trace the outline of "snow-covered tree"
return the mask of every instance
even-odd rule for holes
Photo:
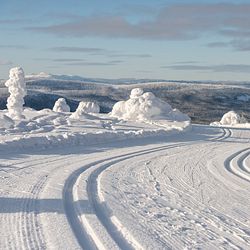
[[[70,112],[70,108],[68,104],[67,104],[65,99],[63,98],[59,98],[55,103],[53,109],[53,111],[58,112]]]
[[[75,112],[71,115],[71,118],[76,119],[78,119],[83,115],[87,113],[98,113],[100,112],[100,108],[99,105],[93,102],[87,102],[81,101],[78,106],[78,107]]]
[[[24,98],[27,92],[26,90],[26,86],[23,69],[20,67],[15,67],[10,70],[9,75],[9,79],[5,84],[9,91],[10,95],[7,100],[8,115],[13,119],[18,120],[24,118],[23,113]]]
[[[158,120],[161,119],[177,121],[190,121],[190,119],[187,115],[182,113],[178,110],[173,108],[167,103],[156,97],[152,92],[148,92],[144,93],[143,89],[139,88],[136,88],[131,90],[130,98],[126,101],[121,101],[116,103],[113,107],[112,111],[110,115],[119,119],[138,121]]]

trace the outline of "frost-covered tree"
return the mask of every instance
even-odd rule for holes
[[[113,107],[112,111],[110,115],[119,119],[138,121],[143,121],[158,120],[162,119],[174,121],[190,121],[190,119],[187,115],[182,113],[178,110],[173,108],[167,103],[156,97],[152,92],[148,92],[144,93],[143,89],[139,88],[136,88],[131,90],[130,98],[126,101],[121,101],[116,103]]]
[[[245,118],[241,116],[234,111],[230,111],[226,113],[225,113],[221,119],[220,122],[221,125],[234,125],[238,124],[245,123],[247,122]]]
[[[58,112],[70,112],[70,108],[68,104],[67,104],[65,99],[63,98],[59,98],[55,103],[53,109],[53,111]]]
[[[78,107],[74,113],[72,114],[70,118],[75,119],[79,119],[82,115],[90,113],[98,113],[100,112],[100,108],[99,105],[93,102],[87,102],[81,101],[78,106]]]
[[[10,95],[7,100],[8,115],[13,119],[18,120],[24,118],[23,113],[24,98],[27,92],[26,90],[26,86],[23,69],[20,67],[15,67],[10,70],[9,75],[9,79],[5,84],[9,91]]]

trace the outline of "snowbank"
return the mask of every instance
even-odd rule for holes
[[[10,94],[9,98],[7,100],[8,115],[13,119],[18,120],[24,118],[23,113],[24,98],[26,94],[26,86],[24,76],[24,72],[22,68],[21,67],[11,68],[9,75],[9,79],[5,84]]]
[[[53,109],[53,111],[58,112],[70,112],[70,108],[68,104],[67,106],[66,100],[63,98],[59,98],[55,103]]]
[[[68,132],[57,134],[50,133],[46,135],[37,134],[21,135],[10,140],[0,141],[0,151],[5,152],[10,150],[13,151],[19,151],[20,149],[35,148],[52,148],[56,146],[61,147],[68,145],[72,146],[83,145],[89,146],[92,145],[118,141],[121,140],[134,139],[136,140],[142,138],[152,137],[156,137],[163,138],[163,136],[169,136],[176,133],[187,130],[189,128],[180,128],[182,129],[176,127],[175,129],[171,128],[168,130],[164,129],[160,129],[144,130],[145,129],[126,131],[99,131],[87,133],[85,132]]]
[[[211,125],[219,126],[223,125],[228,126],[237,126],[241,124],[244,124],[248,126],[248,124],[246,120],[243,116],[241,116],[234,111],[230,111],[224,114],[219,122],[217,121],[210,124]]]
[[[78,107],[74,113],[69,117],[72,119],[78,119],[83,118],[86,114],[93,113],[98,113],[100,112],[100,108],[99,105],[93,102],[87,102],[81,101],[78,106]]]
[[[188,130],[191,127],[183,122],[178,123],[172,122],[168,122],[168,126],[154,123],[145,123],[138,126],[137,122],[120,120],[113,118],[106,114],[89,114],[85,113],[80,117],[83,119],[69,119],[70,113],[57,112],[47,109],[37,111],[26,107],[24,110],[25,120],[13,120],[7,116],[7,110],[0,110],[0,152],[13,151],[19,151],[20,149],[33,148],[39,148],[62,147],[70,145],[86,145],[86,146],[120,140],[144,138],[144,137],[159,136],[160,138],[163,136],[181,132]]]
[[[172,107],[167,103],[156,97],[153,93],[149,92],[144,93],[141,88],[136,88],[131,91],[129,100],[125,101],[121,101],[115,104],[110,115],[111,116],[120,119],[136,121],[142,121],[146,122],[154,120],[168,120],[182,122],[186,121],[190,121],[190,118],[176,109],[172,109]]]

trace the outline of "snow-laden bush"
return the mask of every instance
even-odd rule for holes
[[[220,121],[216,121],[211,123],[210,125],[215,126],[222,126],[224,125],[233,126],[241,124],[247,124],[247,120],[242,116],[238,114],[234,111],[230,111],[226,113],[222,116],[222,117]]]
[[[24,118],[23,113],[24,98],[27,92],[26,91],[26,86],[23,69],[20,67],[15,67],[10,70],[9,75],[9,79],[5,84],[9,91],[10,95],[7,100],[8,115],[13,119],[18,120]]]
[[[150,120],[157,120],[162,119],[174,121],[189,121],[190,119],[188,116],[182,113],[178,110],[173,108],[167,103],[156,97],[153,93],[149,92],[144,93],[141,88],[136,88],[131,91],[129,100],[125,101],[121,101],[115,104],[110,115],[119,119],[130,120],[137,120],[141,121]]]
[[[82,116],[84,116],[84,114],[94,113],[98,113],[100,112],[100,108],[99,105],[93,102],[87,102],[81,101],[78,106],[78,107],[74,113],[69,117],[73,119],[78,119]]]
[[[68,104],[67,106],[66,100],[63,98],[59,98],[55,103],[53,109],[53,111],[58,112],[70,112],[70,108]]]
[[[234,111],[230,111],[223,115],[223,116],[220,121],[220,124],[223,125],[234,125],[244,123],[246,122],[246,119],[235,112]]]

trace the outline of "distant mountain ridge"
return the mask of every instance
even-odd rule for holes
[[[221,81],[199,80],[201,81],[195,80],[180,80],[158,79],[148,79],[126,78],[110,79],[104,78],[97,78],[85,77],[77,75],[60,75],[50,74],[43,72],[41,72],[37,74],[32,74],[26,75],[26,79],[27,81],[34,80],[40,80],[44,79],[52,80],[73,81],[80,81],[97,83],[116,84],[126,84],[147,83],[154,83],[152,82],[159,83],[169,82],[172,83],[180,83],[211,84],[218,84],[239,85],[249,85],[250,87],[250,81]]]

